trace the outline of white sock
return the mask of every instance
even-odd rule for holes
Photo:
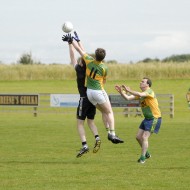
[[[88,145],[86,144],[82,146],[85,148],[88,148]]]
[[[106,128],[106,130],[109,134],[110,132],[110,128]]]
[[[110,130],[110,132],[114,137],[115,135],[115,130]]]

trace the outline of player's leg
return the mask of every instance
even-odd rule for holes
[[[115,135],[115,126],[114,126],[115,124],[113,112],[109,102],[104,102],[106,103],[98,104],[96,106],[99,111],[101,111],[102,115],[103,122],[106,128],[109,126],[110,132],[111,134]]]
[[[142,154],[145,158],[146,153],[148,149],[148,144],[149,146],[148,140],[151,134],[149,131],[144,131],[142,138],[142,151],[141,156]]]
[[[150,120],[144,119],[140,125],[139,128],[136,138],[141,147],[141,156],[138,161],[138,162],[143,163],[145,162],[145,159],[150,157],[150,154],[148,152],[148,140],[151,134],[151,129],[153,122],[153,120]]]
[[[97,128],[94,122],[95,121],[91,119],[87,119],[88,126],[89,126],[95,138],[95,144],[93,149],[93,153],[99,152],[98,151],[100,148],[101,142],[100,137],[99,137]]]
[[[77,155],[77,157],[81,157],[83,154],[88,152],[89,150],[86,139],[86,136],[84,127],[84,123],[86,116],[84,106],[83,107],[85,100],[84,102],[84,98],[81,97],[79,103],[78,107],[77,108],[77,129],[82,145],[82,147]]]
[[[84,126],[84,120],[77,119],[77,129],[81,142],[86,142],[86,138]]]
[[[144,131],[142,137],[142,143],[141,141],[142,145],[141,152],[141,156],[138,161],[140,163],[145,163],[145,159],[147,158],[151,158],[150,157],[150,154],[148,153],[148,137],[149,138],[151,134],[149,131]],[[148,156],[148,154],[149,154],[149,157]]]
[[[98,132],[97,126],[95,124],[94,120],[96,113],[96,108],[86,97],[85,106],[86,114],[85,114],[87,117],[87,121],[88,125],[92,132],[95,138],[95,144],[93,149],[93,153],[96,153],[100,148],[101,142]]]
[[[159,118],[154,118],[152,122],[153,123],[150,123],[151,128],[150,131],[150,135],[154,133],[156,133],[156,135],[159,131],[161,124],[162,118],[161,117]],[[145,158],[147,159],[151,157],[151,155],[149,151],[148,152],[148,147],[147,150],[145,154]]]
[[[88,152],[89,150],[86,139],[85,131],[84,126],[84,120],[77,119],[77,129],[82,145],[82,147],[77,155],[77,157],[81,157],[83,154]]]
[[[142,151],[143,141],[143,136],[145,129],[145,125],[144,124],[145,120],[143,120],[140,125],[139,128],[139,129],[136,135],[136,139],[139,144],[141,148],[141,155],[139,159],[138,160],[139,163],[145,163],[145,156],[142,155]]]
[[[103,120],[104,124],[104,125],[109,126],[110,130],[110,133],[108,133],[108,139],[112,141],[112,143],[116,143],[115,144],[119,143],[123,143],[124,141],[118,138],[115,134],[114,117],[111,105],[109,99],[108,95],[107,94],[104,90],[97,90],[87,89],[87,93],[89,101],[98,108],[101,112],[104,118],[104,114],[106,115],[105,117],[107,121],[105,124],[105,120]]]
[[[144,130],[143,130],[139,128],[139,129],[136,135],[136,139],[140,146],[141,148],[142,146],[142,138]]]
[[[95,124],[94,120],[90,119],[87,119],[87,123],[94,136],[97,136],[98,134],[98,130]]]
[[[102,113],[102,120],[106,129],[107,132],[110,133],[110,129],[108,121],[107,114],[106,115],[103,111]]]
[[[98,104],[96,105],[98,109],[102,112],[102,115],[106,115],[106,117],[105,117],[107,121],[105,122],[107,122],[106,125],[109,126],[108,139],[109,140],[113,143],[116,144],[120,143],[124,143],[124,141],[117,136],[116,136],[115,132],[114,117],[110,102],[106,102],[102,104]]]

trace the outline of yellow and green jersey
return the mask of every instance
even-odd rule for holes
[[[86,84],[87,88],[95,90],[102,90],[104,89],[103,84],[103,82],[106,78],[108,69],[106,65],[104,63],[97,61],[92,57],[87,54],[86,53],[83,57],[84,60],[86,64],[86,72],[87,82]]]
[[[148,95],[145,97],[137,97],[137,99],[140,99],[141,106],[143,114],[146,119],[150,119],[157,118],[161,117],[161,113],[159,108],[157,98],[156,99],[155,94],[153,90],[149,88],[144,92]]]

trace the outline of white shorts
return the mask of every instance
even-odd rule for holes
[[[109,98],[105,90],[99,90],[87,89],[87,95],[90,102],[94,105],[98,104],[102,104],[106,102],[109,102]]]

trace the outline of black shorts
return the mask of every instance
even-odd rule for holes
[[[88,119],[94,119],[96,112],[96,107],[89,101],[87,97],[80,97],[79,103],[77,109],[77,119],[84,120],[85,120],[87,116]]]

